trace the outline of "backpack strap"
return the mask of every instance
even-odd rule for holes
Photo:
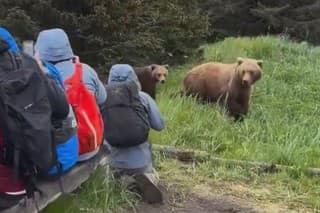
[[[75,71],[77,82],[82,82],[82,79],[83,69],[82,65],[79,60],[79,57],[76,57],[75,62]]]
[[[71,85],[69,86],[76,85],[82,82],[82,77],[83,69],[82,65],[79,60],[79,57],[75,56],[73,60],[74,60],[75,70],[73,75],[69,78],[64,81],[65,86],[66,85]]]
[[[78,56],[74,56],[72,60],[74,61],[72,62],[76,64],[80,63],[80,60]]]
[[[9,50],[10,47],[7,41],[2,38],[2,36],[0,36],[0,54],[1,54]]]
[[[128,82],[126,85],[126,88],[128,91],[130,103],[131,108],[133,106],[132,102],[133,104],[133,99],[134,85],[132,84],[135,84],[133,81],[132,82]]]
[[[12,53],[14,57],[16,65],[17,65],[17,69],[21,68],[23,65],[23,58],[21,54],[19,53]]]
[[[22,63],[22,57],[18,54],[20,53],[14,53],[10,51],[8,51],[8,54],[10,58],[13,68],[13,70],[15,70],[21,67]]]

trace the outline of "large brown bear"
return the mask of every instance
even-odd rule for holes
[[[134,67],[134,69],[140,82],[141,86],[141,90],[147,93],[154,99],[156,98],[156,87],[157,83],[165,83],[166,79],[168,75],[168,65],[163,65],[151,64],[153,65],[142,67]]]
[[[236,63],[232,64],[214,63],[216,62],[206,63],[198,66],[189,71],[184,79],[184,91],[189,97],[189,95],[197,97],[199,100],[209,102],[217,102],[221,105],[225,106],[229,114],[237,120],[241,121],[243,120],[243,116],[247,114],[249,106],[249,99],[252,85],[261,78],[262,72],[262,60],[258,60],[247,58],[238,58]]]

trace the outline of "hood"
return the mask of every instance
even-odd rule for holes
[[[134,81],[138,86],[139,90],[141,90],[141,86],[133,67],[127,64],[116,64],[111,67],[108,80],[108,84],[111,84],[123,82]]]
[[[55,62],[72,58],[74,55],[67,34],[62,29],[56,28],[52,29],[41,31],[38,36],[35,46],[35,51],[38,57],[43,60],[53,62]]]
[[[2,38],[2,42],[0,39],[0,51],[6,50],[9,49],[9,51],[14,52],[19,52],[20,50],[15,40],[11,34],[4,28],[0,27],[0,37]]]

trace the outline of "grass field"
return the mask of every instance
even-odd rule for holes
[[[267,37],[252,39],[247,38],[235,39],[228,39],[223,42],[203,47],[205,51],[205,61],[213,61],[234,62],[237,56],[250,57],[264,60],[264,71],[262,79],[255,86],[251,101],[250,112],[243,124],[235,124],[217,108],[213,106],[200,106],[190,99],[173,98],[169,95],[180,89],[182,79],[186,71],[194,65],[179,66],[175,71],[172,71],[167,84],[159,94],[159,104],[168,124],[167,132],[155,135],[151,138],[158,143],[189,147],[205,150],[215,155],[230,158],[265,161],[301,167],[320,167],[320,122],[319,118],[320,112],[320,88],[319,84],[320,78],[320,49],[315,49],[303,44],[298,44]]]
[[[270,188],[270,192],[263,195],[261,199],[270,200],[274,202],[284,202],[294,207],[298,203],[316,211],[320,209],[320,179],[305,176],[303,169],[307,167],[320,167],[320,84],[320,48],[312,47],[305,43],[294,43],[283,39],[272,37],[260,37],[256,38],[230,38],[216,44],[203,46],[204,58],[201,62],[191,62],[171,69],[168,81],[165,85],[161,85],[157,97],[157,101],[167,123],[167,129],[161,133],[152,132],[151,139],[152,143],[171,145],[208,151],[211,155],[225,158],[254,161],[263,161],[293,166],[296,170],[290,173],[284,172],[277,174],[257,174],[241,168],[233,168],[219,167],[209,162],[199,165],[194,174],[195,178],[185,180],[181,177],[181,182],[186,187],[199,179],[203,182],[236,181],[245,182],[253,187]],[[195,65],[207,61],[234,62],[238,56],[264,60],[263,68],[264,72],[261,80],[256,83],[250,102],[249,114],[243,123],[235,123],[224,114],[223,110],[215,106],[199,105],[189,98],[174,97],[173,94],[181,90],[181,83],[185,73]],[[116,208],[114,204],[128,203],[128,194],[121,189],[117,191],[112,184],[110,196],[107,198],[92,200],[89,206],[98,206],[106,210]],[[166,180],[170,181],[170,173],[168,169],[175,164],[158,162],[161,166],[160,173],[165,174]],[[91,187],[84,187],[84,192],[77,194],[75,200],[84,196]]]

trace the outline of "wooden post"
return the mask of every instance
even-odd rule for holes
[[[169,158],[177,159],[183,162],[199,162],[210,161],[218,164],[234,166],[238,166],[256,168],[263,172],[269,172],[267,173],[277,172],[285,170],[289,170],[293,171],[296,168],[289,166],[276,164],[263,162],[254,162],[238,160],[220,158],[212,156],[210,156],[207,152],[203,151],[190,150],[182,149],[178,149],[172,146],[168,146],[158,145],[153,144],[152,146],[154,151],[158,151],[161,154]],[[313,176],[320,176],[320,168],[309,168],[305,170],[307,174]]]

